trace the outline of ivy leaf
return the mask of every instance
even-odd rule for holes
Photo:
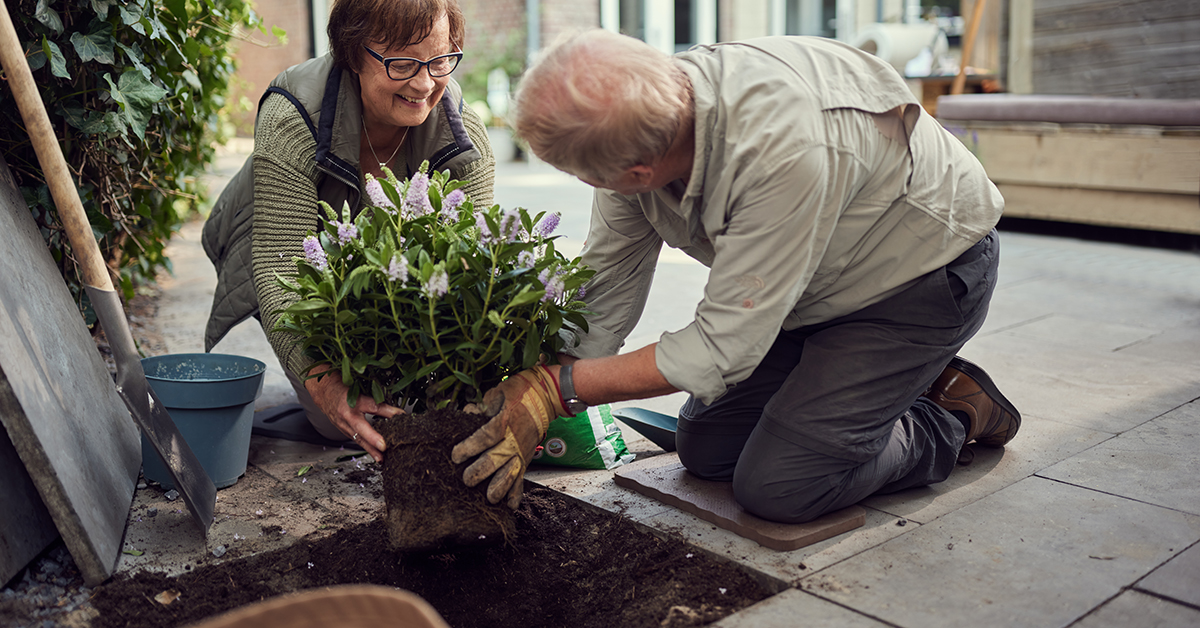
[[[118,82],[114,83],[109,72],[103,76],[110,86],[111,97],[121,105],[122,115],[139,139],[144,140],[146,127],[151,117],[153,105],[167,95],[168,91],[151,83],[138,70],[128,70],[122,74]]]
[[[59,47],[54,43],[43,37],[42,47],[43,52],[50,62],[52,74],[61,78],[68,79],[72,79],[66,68],[66,60]]]
[[[80,32],[73,33],[70,40],[80,58],[84,62],[95,60],[105,64],[115,65],[113,33],[112,25],[106,22],[100,22],[86,35]]]
[[[118,4],[118,0],[90,0],[90,4],[92,8],[96,13],[100,19],[106,19],[108,14],[109,8]]]
[[[61,34],[64,29],[61,19],[57,11],[49,7],[49,0],[38,0],[35,10],[34,16],[37,20],[57,34]]]
[[[187,9],[187,4],[186,0],[165,0],[164,4],[170,13],[182,24],[186,25],[189,21],[189,17]]]
[[[148,81],[152,79],[152,72],[143,62],[144,56],[140,49],[136,43],[131,47],[118,42],[114,42],[116,46],[125,52],[127,60],[131,62],[134,67],[139,70]],[[191,72],[191,70],[184,70],[185,74]]]
[[[37,50],[30,54],[27,58],[31,71],[36,71],[45,66],[47,58],[44,52],[40,47]]]

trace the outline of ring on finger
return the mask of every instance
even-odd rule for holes
[[[353,434],[352,439],[353,440],[356,442],[357,442],[359,435],[357,432]]]

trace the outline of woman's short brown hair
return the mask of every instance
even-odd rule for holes
[[[337,65],[359,72],[364,45],[383,43],[389,48],[403,47],[418,43],[427,37],[440,17],[445,14],[449,20],[451,45],[461,50],[464,38],[465,22],[458,0],[337,0],[330,14],[327,31],[334,60]]]

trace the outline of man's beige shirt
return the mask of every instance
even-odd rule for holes
[[[599,272],[587,288],[590,330],[571,353],[585,358],[616,354],[642,313],[662,243],[679,249],[712,269],[692,324],[662,336],[656,348],[657,367],[670,384],[708,403],[751,374],[780,332],[837,318],[894,295],[927,273],[946,265],[986,235],[1002,214],[1003,200],[973,155],[923,110],[895,70],[875,57],[831,40],[806,37],[778,37],[692,48],[676,57],[691,79],[695,94],[696,153],[690,181],[632,197],[597,189],[583,260]]]

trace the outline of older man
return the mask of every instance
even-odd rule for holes
[[[829,39],[785,37],[703,46],[670,57],[632,38],[597,30],[572,37],[546,50],[521,82],[515,126],[534,154],[597,188],[583,260],[598,272],[586,291],[593,318],[562,366],[539,367],[507,381],[486,398],[492,421],[454,451],[459,461],[486,452],[465,474],[469,484],[492,476],[489,494],[517,504],[524,465],[548,421],[591,404],[652,397],[682,390],[692,395],[680,412],[677,439],[680,461],[698,477],[732,482],[736,500],[749,511],[769,520],[802,523],[870,496],[938,482],[946,478],[970,441],[1001,447],[1018,432],[1020,414],[981,369],[955,355],[983,324],[996,279],[999,243],[994,229],[1004,202],[975,158],[920,107],[896,71],[876,58]],[[712,269],[693,323],[647,347],[616,356],[641,313],[663,243],[687,253]]]

